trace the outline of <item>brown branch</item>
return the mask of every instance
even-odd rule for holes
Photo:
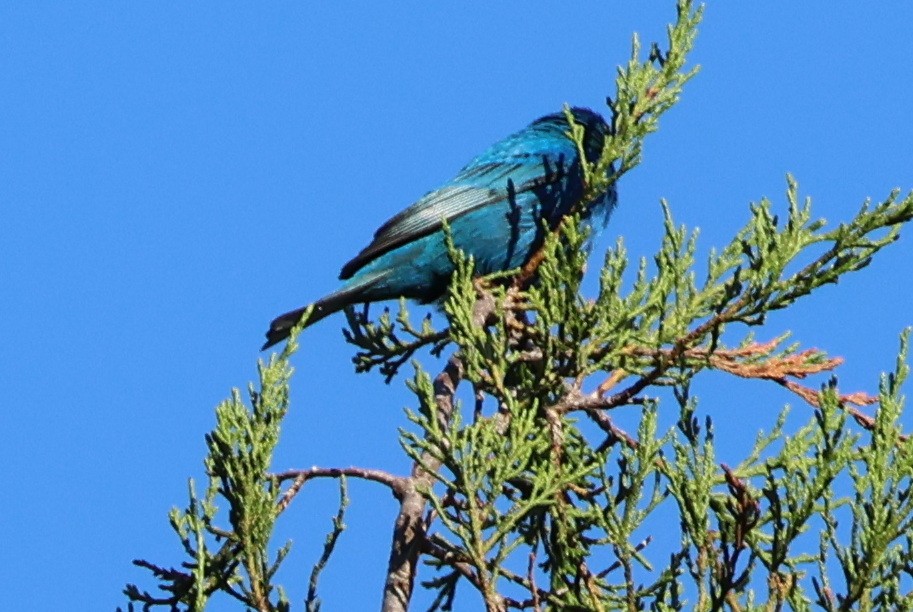
[[[668,370],[676,360],[685,359],[694,362],[705,362],[705,366],[732,374],[743,378],[769,380],[777,383],[792,391],[813,406],[819,407],[818,391],[798,384],[793,379],[803,379],[811,375],[832,371],[844,362],[842,358],[819,359],[821,353],[815,348],[791,355],[769,356],[781,342],[780,338],[764,343],[755,343],[736,349],[684,348],[688,338],[695,336],[693,332],[671,349],[654,349],[643,347],[627,347],[621,353],[631,356],[654,358],[659,364],[625,389],[608,397],[604,394],[628,374],[616,370],[592,393],[584,395],[576,388],[572,389],[556,407],[561,412],[584,410],[592,415],[593,411],[607,409],[638,402],[637,394],[654,382]],[[864,392],[840,395],[840,403],[861,406],[877,403],[877,398]],[[866,428],[869,417],[851,408],[847,408],[853,417]]]
[[[528,588],[530,592],[533,609],[536,612],[541,612],[541,601],[535,579],[536,551],[532,550],[529,555],[528,560],[528,566],[527,579],[529,584]]]
[[[514,279],[513,286],[516,289],[521,289],[527,287],[530,281],[535,275],[537,270],[547,256],[546,240],[539,249],[535,251]],[[572,223],[572,214],[578,211],[586,200],[586,197],[574,207],[578,209],[565,216],[556,224],[554,224],[550,231],[550,236],[559,233],[565,225]],[[583,183],[584,193],[587,187],[584,178]]]
[[[819,355],[818,351],[812,349],[792,355],[776,357],[764,361],[752,363],[739,362],[737,358],[748,358],[769,354],[779,341],[775,340],[764,344],[756,343],[736,350],[722,351],[707,356],[712,367],[745,378],[753,378],[770,380],[793,392],[813,407],[820,408],[820,396],[817,390],[800,384],[793,379],[802,379],[812,374],[832,371],[844,362],[842,358],[832,358],[819,361],[813,359]],[[838,395],[838,401],[860,426],[870,431],[875,427],[875,419],[856,408],[877,403],[878,398],[863,391]],[[901,441],[909,436],[901,434]]]
[[[617,560],[610,565],[596,574],[596,578],[602,579],[603,578],[612,572],[622,567],[622,562]],[[639,542],[634,548],[634,553],[638,554],[653,542],[653,535],[648,535],[645,539]]]
[[[652,371],[647,375],[643,376],[635,383],[623,391],[606,398],[601,396],[597,392],[586,394],[581,393],[579,389],[573,388],[552,408],[556,413],[561,414],[574,411],[589,411],[612,409],[623,405],[638,404],[643,404],[646,399],[637,397],[638,393],[654,382],[663,372]]]
[[[427,540],[428,521],[424,518],[426,501],[423,491],[430,491],[435,481],[435,473],[442,465],[442,461],[427,451],[413,465],[411,475],[401,480],[402,490],[398,498],[400,502],[400,510],[395,521],[382,605],[383,612],[407,612],[412,596],[419,556]],[[464,369],[459,355],[455,354],[449,360],[443,371],[435,379],[433,385],[439,426],[443,430],[450,428],[454,407],[454,395],[463,375]],[[484,327],[494,313],[496,304],[492,294],[477,285],[478,295],[473,310],[474,324]]]
[[[441,467],[441,461],[425,451],[420,461],[414,464],[411,476],[402,480],[402,492],[398,497],[400,501],[400,510],[395,522],[382,607],[383,612],[407,612],[412,595],[419,555],[426,541],[426,525],[423,519],[426,504],[426,500],[421,491],[431,489],[435,480],[434,472]],[[458,355],[453,355],[445,368],[434,380],[434,389],[437,408],[437,416],[443,428],[449,427],[454,407],[453,396],[462,377],[463,366]]]
[[[666,351],[654,351],[660,362],[650,371],[625,389],[607,398],[603,398],[600,393],[591,395],[592,400],[589,405],[574,409],[580,409],[613,408],[631,403],[641,391],[659,379],[678,359],[681,355],[696,343],[700,341],[708,334],[735,319],[739,311],[748,300],[748,295],[744,296],[732,304],[725,310],[715,315],[678,340],[673,348]],[[607,380],[603,393],[615,383]]]
[[[578,569],[583,578],[584,585],[590,596],[591,603],[595,612],[604,612],[605,608],[601,605],[601,591],[596,582],[596,577],[589,569],[585,562],[581,561]],[[637,608],[633,593],[633,584],[628,583],[628,597],[629,609],[633,610]]]
[[[611,372],[610,376],[597,387],[596,394],[603,397],[609,390],[613,388],[630,374],[619,367]]]
[[[482,586],[478,576],[471,564],[465,561],[462,557],[436,541],[435,542],[434,537],[424,539],[422,546],[422,552],[437,559],[448,566],[452,568],[467,580],[481,592]]]
[[[638,441],[632,436],[622,429],[615,425],[609,416],[603,411],[595,409],[590,409],[585,412],[608,436],[608,438],[604,445],[610,445],[615,443],[620,440],[627,446],[632,449],[637,449],[639,445]]]
[[[837,398],[841,406],[854,420],[860,426],[869,431],[873,431],[876,427],[875,418],[863,412],[854,406],[870,405],[876,403],[878,399],[863,392],[842,395]],[[816,408],[820,408],[819,392],[789,380],[774,381],[795,393]],[[898,441],[905,442],[911,434],[898,434]]]
[[[277,505],[280,513],[285,510],[307,481],[317,478],[338,478],[343,476],[368,480],[382,484],[390,488],[394,496],[399,500],[405,489],[405,478],[391,474],[385,471],[376,469],[355,467],[341,468],[327,468],[313,467],[308,469],[298,470],[290,470],[272,475],[280,483],[289,480],[295,480],[279,501]]]
[[[501,597],[504,607],[520,609],[541,607],[543,602],[558,606],[561,602],[556,598],[564,593],[567,589],[559,589],[553,592],[537,587],[532,574],[535,560],[535,554],[531,553],[527,577],[522,576],[515,573],[506,568],[499,568],[499,575],[511,582],[531,591],[531,598],[521,601],[505,596]],[[462,556],[457,552],[450,549],[450,543],[435,535],[425,541],[422,551],[451,567],[467,580],[482,593],[483,587],[477,573],[470,563],[464,561]]]
[[[757,526],[761,516],[760,502],[752,496],[744,481],[735,475],[727,464],[721,463],[721,467],[731,498],[726,504],[732,518],[733,542],[736,548],[736,555],[731,562],[731,576],[735,575],[735,568],[738,552],[747,547],[746,539],[748,534]]]
[[[638,442],[625,432],[617,428],[606,414],[604,410],[644,401],[636,395],[654,382],[670,368],[676,359],[704,362],[706,366],[744,378],[770,380],[793,392],[814,408],[820,408],[819,391],[796,382],[811,375],[832,371],[844,362],[843,358],[821,358],[820,350],[812,349],[789,355],[771,356],[781,343],[782,337],[763,343],[757,342],[735,349],[684,348],[711,328],[708,321],[691,332],[671,349],[652,349],[632,346],[621,350],[624,355],[655,358],[659,364],[625,389],[608,397],[606,393],[630,374],[618,368],[591,393],[583,395],[578,384],[574,385],[554,408],[557,412],[584,411],[609,437],[607,444],[621,440],[630,448],[636,448]],[[875,427],[875,419],[857,408],[877,403],[877,398],[864,391],[839,395],[838,400],[843,408],[860,426],[870,431]],[[910,437],[905,434],[899,437],[902,441]]]

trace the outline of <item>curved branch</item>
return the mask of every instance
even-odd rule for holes
[[[324,468],[316,467],[300,470],[290,470],[272,475],[280,483],[289,480],[295,480],[279,501],[277,505],[279,512],[284,511],[308,480],[319,478],[339,478],[343,476],[368,480],[382,484],[390,488],[394,496],[400,500],[406,488],[406,478],[394,475],[385,471],[376,469],[355,467],[344,468]]]

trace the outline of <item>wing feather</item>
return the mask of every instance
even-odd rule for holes
[[[378,229],[371,243],[343,267],[339,278],[347,279],[372,260],[402,245],[439,230],[444,219],[449,223],[460,216],[502,200],[508,196],[511,189],[518,195],[539,187],[560,181],[566,171],[565,159],[576,155],[571,142],[556,151],[553,143],[550,151],[516,151],[509,161],[492,162],[484,161],[480,158],[469,164],[447,185],[428,194],[389,220]]]

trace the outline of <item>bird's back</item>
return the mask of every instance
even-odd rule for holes
[[[541,242],[544,227],[552,227],[576,205],[583,193],[583,180],[577,146],[570,136],[566,115],[562,112],[546,116],[496,143],[472,160],[447,184],[429,193],[382,225],[366,248],[342,268],[341,278],[355,280],[384,273],[398,278],[379,284],[407,289],[407,296],[434,300],[430,294],[441,290],[436,279],[452,272],[443,242],[442,226],[444,221],[451,226],[455,245],[476,260],[480,274],[501,271],[521,266]],[[574,109],[574,117],[586,127],[587,156],[593,160],[601,153],[608,126],[600,116],[586,109]],[[427,273],[429,278],[410,287],[405,275],[396,273],[401,266],[412,267],[413,279]],[[594,203],[598,209],[614,205],[614,191]],[[387,292],[386,287],[374,291]]]

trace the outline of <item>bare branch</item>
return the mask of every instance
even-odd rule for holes
[[[364,479],[382,484],[390,488],[394,496],[400,499],[406,487],[406,478],[394,475],[382,470],[356,467],[344,468],[324,468],[316,467],[300,470],[290,470],[272,475],[280,483],[289,480],[295,480],[279,501],[278,506],[279,512],[284,511],[307,481],[317,478],[333,478],[348,477]]]
[[[420,490],[431,488],[435,480],[433,473],[427,470],[437,470],[442,463],[428,453],[424,453],[420,462],[414,463],[411,478],[403,479],[401,493],[398,497],[400,501],[400,510],[395,522],[382,608],[383,612],[407,612],[412,595],[419,554],[425,542],[426,526],[423,517],[427,501]],[[448,427],[453,413],[454,405],[453,397],[462,377],[463,365],[458,356],[454,355],[434,382],[435,397],[442,429]]]

